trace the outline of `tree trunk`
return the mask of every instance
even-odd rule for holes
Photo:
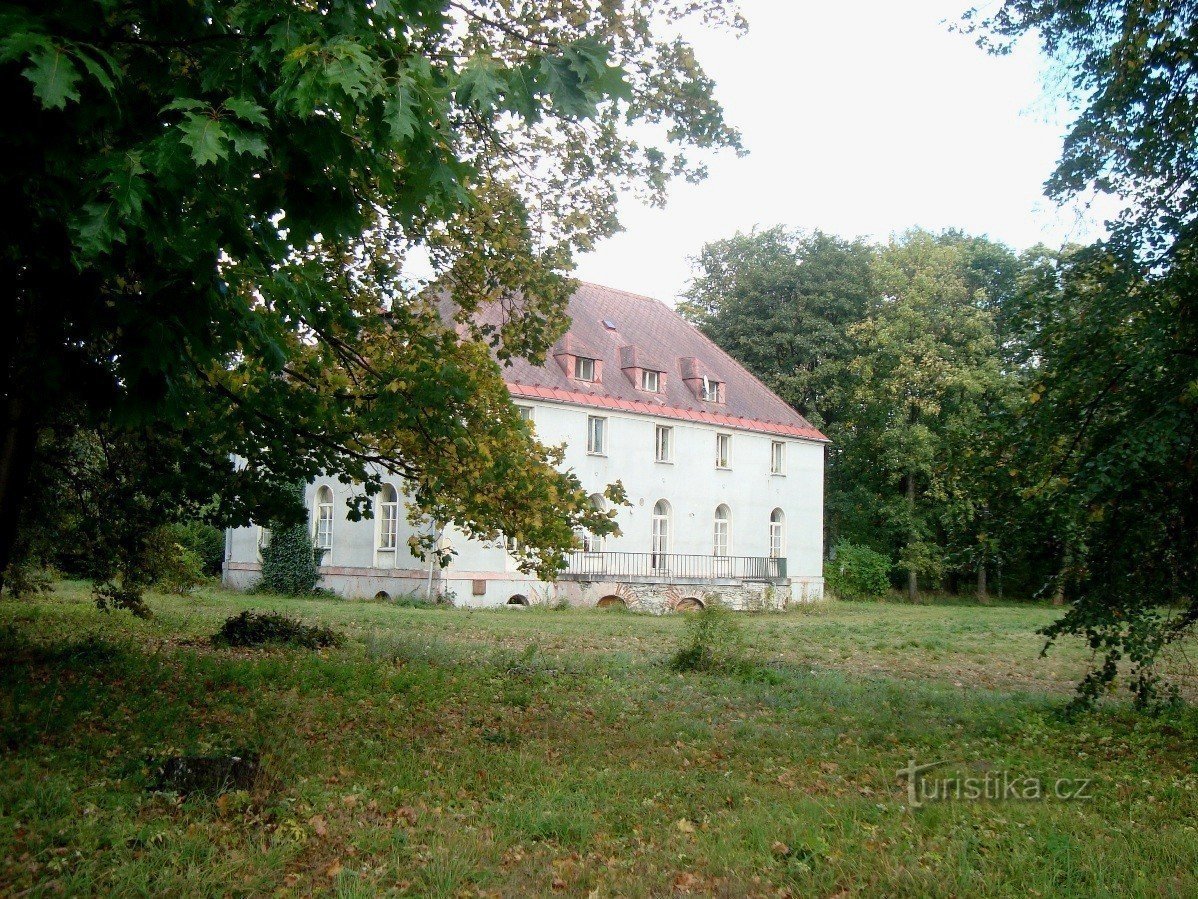
[[[978,565],[977,574],[977,595],[978,601],[982,604],[989,604],[986,562],[984,553]]]
[[[1052,604],[1059,607],[1065,605],[1065,581],[1071,566],[1071,546],[1066,542],[1064,550],[1061,567],[1058,576],[1056,588],[1053,599]]]
[[[906,490],[908,509],[911,522],[914,523],[915,505],[915,478],[914,473],[909,471],[906,477]],[[914,603],[919,603],[918,584],[918,577],[914,568],[909,568],[907,588],[909,602]]]

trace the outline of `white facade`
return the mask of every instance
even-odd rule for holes
[[[544,444],[566,444],[564,467],[573,469],[589,493],[602,493],[606,485],[621,480],[632,506],[618,509],[619,534],[587,548],[608,553],[664,553],[698,557],[784,557],[786,579],[769,587],[764,605],[777,608],[790,600],[822,597],[823,442],[669,417],[516,397],[516,404],[530,409],[537,435]],[[413,533],[402,505],[402,482],[393,481],[401,499],[393,550],[378,497],[374,520],[348,521],[346,502],[354,489],[331,478],[309,485],[307,499],[314,538],[327,536],[330,545],[321,565],[325,586],[345,596],[448,595],[458,604],[493,606],[522,598],[531,603],[573,602],[588,605],[610,594],[659,612],[690,596],[700,599],[713,593],[740,596],[736,577],[713,577],[706,583],[664,576],[651,578],[656,592],[602,584],[590,586],[575,574],[550,584],[517,571],[514,561],[501,546],[469,539],[450,526],[441,539],[455,552],[451,563],[442,570],[410,555],[407,539]],[[260,577],[259,528],[232,529],[227,540],[226,582],[247,588]],[[325,488],[332,494],[333,526],[320,525],[320,497]],[[658,428],[668,428],[669,461],[658,461],[662,440]],[[661,500],[668,504],[668,515],[661,516]],[[655,543],[654,510],[659,510]],[[601,431],[602,447],[594,446]]]

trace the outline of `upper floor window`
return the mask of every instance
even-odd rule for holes
[[[660,372],[646,369],[641,371],[641,382],[640,386],[642,390],[655,393],[659,392],[660,386]]]
[[[769,554],[771,558],[780,558],[783,554],[783,540],[784,514],[780,508],[775,508],[770,515],[769,530]]]
[[[595,360],[587,357],[576,357],[574,368],[575,377],[577,380],[591,382],[595,381]]]
[[[703,375],[701,387],[701,400],[713,402],[722,402],[723,383]]]
[[[668,463],[673,461],[673,441],[672,436],[673,428],[669,426],[657,425],[655,429],[655,461]]]
[[[399,506],[397,489],[388,484],[383,487],[379,501],[379,541],[378,545],[380,550],[396,550],[398,541],[398,528]]]
[[[726,469],[731,467],[731,434],[719,433],[716,436],[716,444],[715,463],[717,468]]]
[[[322,486],[317,490],[316,500],[315,542],[317,547],[326,550],[332,549],[333,518],[333,495],[331,489],[327,486]]]
[[[534,412],[533,407],[519,404],[516,407],[519,416],[522,421],[532,424],[534,420]]]
[[[713,555],[718,556],[730,556],[731,538],[731,510],[726,504],[720,504],[716,509],[714,518]]]
[[[781,441],[771,441],[770,473],[776,475],[780,475],[785,474],[785,443]]]
[[[604,455],[606,451],[606,430],[607,418],[595,416],[588,416],[587,453],[597,455]]]

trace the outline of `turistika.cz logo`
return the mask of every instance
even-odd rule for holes
[[[896,771],[896,777],[906,781],[908,804],[915,809],[929,802],[958,801],[1089,801],[1093,799],[1091,778],[1043,778],[1035,776],[1017,775],[1005,770],[990,770],[981,775],[930,776],[931,772],[950,763],[943,761],[920,764],[912,758],[905,767]]]

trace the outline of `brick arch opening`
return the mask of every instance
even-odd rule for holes
[[[390,594],[387,591],[381,590],[375,594],[375,600],[389,601],[391,598]]]
[[[675,610],[681,612],[689,612],[702,610],[705,606],[704,602],[700,599],[696,597],[684,597],[678,601],[675,606]]]
[[[627,603],[622,597],[614,594],[602,597],[596,604],[597,608],[627,608]]]
[[[529,606],[529,601],[527,597],[521,594],[514,594],[507,601],[507,605],[525,607]]]

